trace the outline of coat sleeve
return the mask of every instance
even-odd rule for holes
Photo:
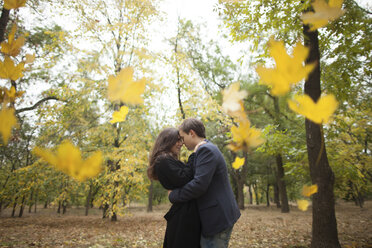
[[[216,170],[217,163],[216,162],[216,157],[208,146],[201,146],[198,151],[195,158],[195,174],[193,179],[185,185],[183,187],[175,189],[169,194],[169,198],[170,202],[174,203],[179,202],[185,202],[199,197],[206,192],[208,188],[214,174]]]
[[[181,187],[191,180],[193,177],[193,168],[185,165],[180,161],[173,159],[169,158],[165,158],[160,160],[156,167],[156,173],[160,182],[164,188],[168,189],[172,189]]]

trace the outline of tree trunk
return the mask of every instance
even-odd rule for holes
[[[245,161],[241,169],[237,170],[233,169],[230,171],[232,175],[233,181],[232,183],[234,187],[234,192],[239,209],[244,209],[244,187],[245,183],[248,173],[248,153],[244,151],[244,155]],[[234,152],[233,157],[234,160],[236,156]]]
[[[17,204],[16,200],[18,199],[16,197],[15,203],[14,201],[12,212],[11,217],[15,217],[15,213]]]
[[[31,191],[29,203],[29,207],[28,212],[31,213],[32,211],[33,201],[33,197],[34,193],[32,192]]]
[[[148,195],[148,199],[147,212],[152,212],[153,210],[153,180],[150,180],[149,190]]]
[[[0,42],[3,42],[4,40],[4,36],[7,25],[9,19],[9,15],[10,11],[4,8],[3,7],[2,12],[0,19]]]
[[[2,214],[2,209],[3,201],[1,198],[0,203],[0,217]]]
[[[318,188],[318,192],[313,195],[313,199],[312,210],[313,214],[312,223],[312,235],[311,248],[341,248],[338,238],[338,234],[335,214],[333,186],[334,184],[334,175],[332,170],[329,165],[325,146],[322,126],[314,123],[306,118],[305,122],[307,147],[311,179],[313,184],[317,184]],[[316,103],[321,94],[320,81],[320,57],[318,39],[318,31],[310,32],[309,27],[305,24],[304,29],[305,45],[310,46],[310,52],[306,64],[315,62],[317,64],[315,68],[310,74],[308,78],[305,82],[305,93],[311,97]]]
[[[37,211],[38,195],[38,189],[35,194],[34,210],[34,213],[38,212]]]
[[[58,207],[57,212],[59,215],[61,211],[60,212],[61,208],[61,204],[62,206],[61,201],[59,201],[58,203]]]
[[[258,192],[258,188],[256,184],[254,184],[252,185],[255,195],[256,201],[256,205],[259,205],[259,199]]]
[[[357,186],[358,185],[353,184],[352,181],[349,181],[349,187],[351,188],[351,192],[352,198],[354,201],[356,206],[360,206],[358,207],[363,208],[364,200],[363,194],[360,191]]]
[[[116,198],[115,200],[118,191],[118,187],[119,185],[118,181],[114,181],[114,191],[111,197],[110,201],[112,202],[111,204],[111,208],[113,211],[115,205],[118,204]],[[107,165],[109,166],[111,172],[113,173],[120,169],[120,166],[119,161],[114,161],[110,159],[110,160],[107,161]],[[119,148],[120,146],[119,140],[120,136],[120,129],[117,125],[116,129],[117,131],[117,135],[114,141],[114,147]],[[111,221],[117,221],[117,216],[115,212],[113,212],[111,217]],[[109,205],[105,205],[104,210],[104,218],[109,217],[105,215],[107,215],[107,211],[109,207]],[[117,108],[120,108],[119,104],[118,106],[117,104]]]
[[[277,207],[277,208],[281,208],[280,200],[279,195],[279,189],[278,184],[276,181],[274,184],[274,201]]]
[[[18,217],[22,217],[23,215],[24,210],[25,196],[23,196],[21,204],[19,213]]]
[[[48,200],[46,200],[44,204],[44,208],[45,210],[48,206]]]
[[[249,204],[252,205],[253,203],[253,197],[252,192],[251,185],[248,186],[249,194]]]
[[[106,204],[104,204],[103,208],[102,206],[103,214],[102,218],[104,219],[108,217],[108,212],[107,214],[109,206],[106,202]]]
[[[114,212],[111,217],[111,221],[117,221],[117,214]]]
[[[240,179],[239,177],[239,180],[237,180],[237,190],[238,196],[237,201],[239,209],[244,210],[244,182],[241,177]]]
[[[114,183],[115,187],[116,190],[113,195],[113,199],[114,199],[111,206],[111,209],[114,209],[114,207],[117,203],[118,205],[116,198],[115,200],[117,190],[118,184],[117,182]],[[113,212],[111,217],[111,221],[117,221],[117,216],[116,212]]]
[[[277,174],[277,182],[278,184],[281,203],[281,212],[284,213],[289,213],[289,207],[286,189],[286,185],[284,179],[284,172],[282,155],[279,152],[276,156]],[[279,102],[278,97],[273,97],[275,113],[275,117],[276,121],[279,126],[278,127],[281,131],[284,130],[280,118],[280,113]]]
[[[244,172],[242,171],[234,170],[234,169],[231,171],[232,175],[232,186],[235,198],[237,202],[239,209],[244,209],[244,181],[245,180],[241,179],[246,177],[243,177]],[[243,165],[243,167],[245,166],[247,165]]]
[[[88,196],[87,194],[86,201],[85,212],[85,216],[89,216],[88,215],[90,204],[92,192],[92,186],[90,183],[89,189]]]
[[[267,207],[271,206],[270,205],[269,193],[270,191],[270,184],[267,184],[266,195]]]
[[[65,200],[63,200],[62,205],[63,213],[62,211],[63,216],[66,212],[67,210],[67,201]]]
[[[287,195],[285,182],[284,179],[284,170],[283,166],[282,157],[279,153],[276,157],[277,171],[278,171],[277,175],[277,179],[279,191],[281,202],[281,212],[284,213],[289,213],[289,207]]]

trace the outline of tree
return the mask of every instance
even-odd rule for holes
[[[322,130],[322,126],[307,119],[305,121],[308,154],[309,164],[312,183],[318,185],[318,193],[313,196],[313,213],[312,238],[311,247],[340,247],[338,239],[337,225],[336,221],[334,205],[334,194],[333,190],[334,180],[334,175],[328,161],[324,141],[324,134]],[[305,82],[305,93],[311,97],[315,102],[319,99],[321,94],[320,85],[320,67],[319,63]],[[320,57],[317,31],[313,32],[309,31],[309,26],[304,26],[305,44],[310,47],[310,53],[306,63],[311,63],[315,61],[320,61]]]
[[[78,64],[79,70],[76,74],[76,79],[89,97],[91,101],[97,102],[107,98],[106,86],[108,76],[117,74],[126,67],[132,67],[136,69],[136,76],[145,74],[149,71],[146,67],[147,45],[148,39],[145,34],[149,25],[158,15],[156,7],[157,1],[116,0],[108,1],[65,1],[68,10],[72,10],[78,15],[75,40],[81,35],[91,45],[83,47],[75,46],[78,56]],[[119,206],[121,202],[127,203],[138,189],[142,189],[143,169],[145,155],[139,152],[142,144],[137,142],[133,143],[128,142],[138,141],[138,136],[147,137],[146,129],[137,123],[147,123],[144,117],[148,108],[130,106],[132,111],[138,115],[129,115],[127,121],[108,125],[102,125],[95,130],[101,137],[95,136],[92,140],[103,142],[101,148],[104,152],[106,157],[106,167],[100,181],[98,195],[95,202],[103,205],[104,217],[110,216],[113,221],[117,220],[117,213],[122,212]],[[111,103],[104,101],[104,109],[101,109],[101,114],[106,116],[108,120],[107,112],[117,111],[126,104],[120,101]],[[136,117],[129,121],[130,116]]]
[[[319,63],[321,63],[319,51],[326,51],[330,48],[326,46],[319,47],[317,32],[310,32],[308,26],[302,26],[299,16],[303,11],[308,11],[309,2],[283,1],[273,3],[252,1],[245,4],[226,4],[220,9],[220,13],[224,15],[226,25],[230,28],[232,36],[236,40],[243,41],[252,38],[254,50],[260,46],[262,36],[268,37],[275,29],[277,32],[276,38],[283,40],[288,44],[292,44],[300,37],[303,31],[306,46],[308,44],[310,48],[310,55],[306,63],[318,61],[318,65],[305,82],[305,93],[311,96],[313,100],[317,100],[320,96],[321,69]],[[313,183],[320,183],[319,193],[313,197],[313,232],[312,247],[340,247],[337,236],[337,228],[334,210],[333,181],[333,172],[329,166],[325,148],[324,136],[322,127],[306,119],[307,144],[310,172]],[[354,10],[358,8],[355,4],[348,4],[352,2],[347,1],[347,6]],[[323,31],[320,40],[327,40],[328,33]],[[364,40],[368,35],[368,30],[358,37]],[[264,33],[259,39],[254,35],[258,32]],[[363,23],[367,23],[365,18],[362,14],[360,19]],[[343,29],[338,29],[341,35],[346,35]],[[327,68],[329,64],[327,61],[321,66]],[[336,24],[346,20],[348,13],[346,17],[341,19]],[[325,82],[325,85],[332,85],[333,82]],[[263,14],[265,18],[258,21]],[[332,28],[328,31],[336,31]],[[342,49],[348,50],[347,46]]]

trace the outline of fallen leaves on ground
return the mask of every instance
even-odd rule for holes
[[[154,212],[146,214],[146,206],[133,207],[129,208],[130,213],[122,217],[116,222],[101,218],[101,212],[97,209],[90,209],[90,216],[83,216],[85,208],[69,209],[66,215],[56,215],[56,209],[39,209],[37,213],[25,213],[23,218],[8,218],[12,209],[6,209],[0,218],[0,247],[90,247],[94,248],[109,247],[148,248],[161,248],[166,224],[163,217],[170,205],[156,206]],[[290,213],[284,214],[274,206],[268,207],[264,206],[248,205],[246,209],[242,211],[242,215],[234,227],[229,248],[265,248],[269,247],[294,248],[302,248],[309,247],[311,240],[311,211],[302,212],[293,206]],[[336,213],[338,226],[339,238],[342,247],[371,247],[372,241],[372,202],[366,202],[365,208],[361,209],[352,203],[342,203],[336,204]]]

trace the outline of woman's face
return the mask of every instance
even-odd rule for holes
[[[182,148],[183,142],[182,140],[181,137],[171,149],[171,152],[178,155],[180,154],[181,146]]]

